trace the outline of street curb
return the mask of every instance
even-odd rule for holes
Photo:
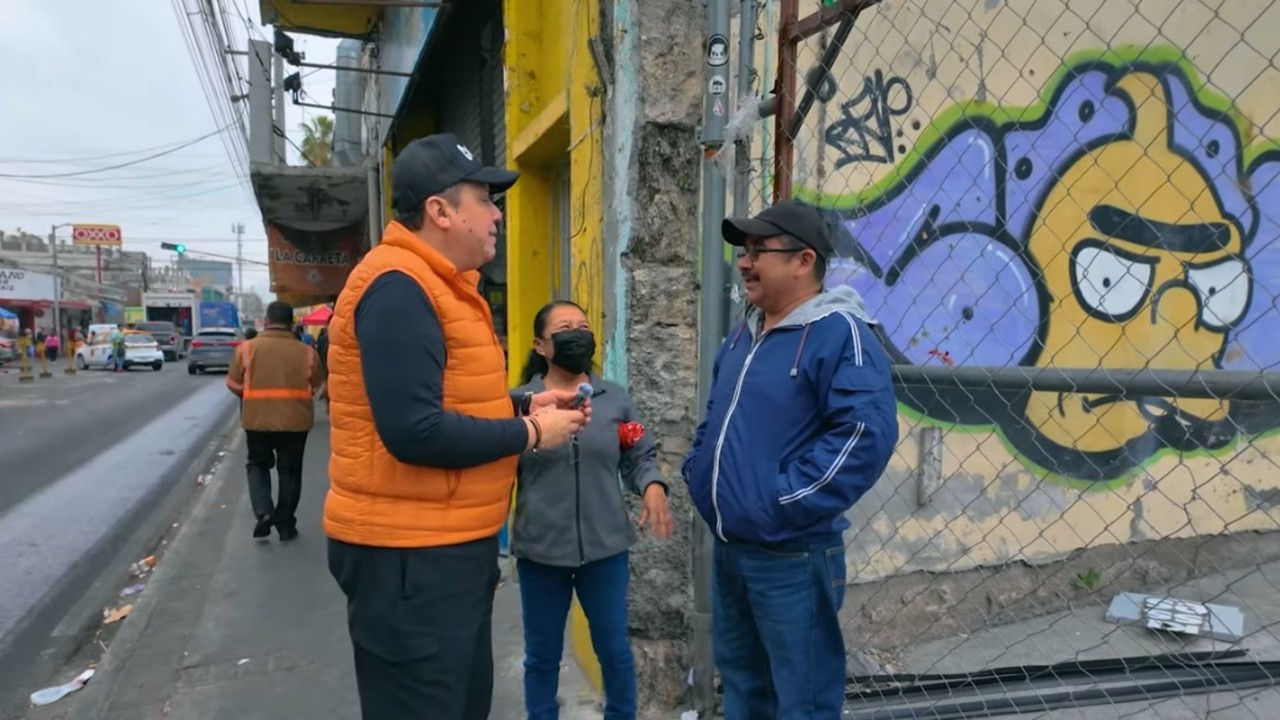
[[[38,607],[21,620],[4,638],[0,653],[0,668],[4,668],[13,684],[0,689],[0,715],[23,714],[29,706],[28,693],[39,688],[32,686],[23,693],[19,689],[45,681],[58,672],[84,646],[101,620],[101,608],[113,601],[127,576],[128,563],[142,556],[137,554],[155,547],[190,500],[188,481],[194,483],[193,471],[207,467],[238,417],[231,405],[190,448],[184,458],[188,460],[169,469],[170,482],[162,482],[140,497],[92,547],[86,548],[81,556],[45,594]],[[40,654],[33,656],[22,655],[27,652],[38,647]]]
[[[117,679],[145,635],[156,607],[166,597],[168,588],[181,568],[177,562],[166,563],[164,558],[186,548],[198,525],[194,520],[207,514],[210,509],[224,499],[225,493],[235,491],[227,485],[229,476],[243,469],[225,461],[179,520],[181,524],[146,583],[146,588],[138,594],[134,606],[97,666],[94,678],[86,688],[71,699],[65,716],[67,720],[94,720],[99,717],[114,696]],[[232,457],[243,442],[243,436],[235,433],[228,442],[216,444],[193,468],[207,467],[209,459],[219,450],[224,450],[226,459]],[[222,437],[238,425],[239,417],[234,412],[216,436]],[[101,622],[95,615],[92,622]]]

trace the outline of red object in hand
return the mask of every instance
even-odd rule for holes
[[[619,425],[618,433],[621,449],[628,450],[635,446],[644,435],[646,430],[640,422],[627,422]]]

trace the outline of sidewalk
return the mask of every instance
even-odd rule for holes
[[[359,710],[345,615],[345,600],[328,573],[320,516],[327,484],[328,423],[322,415],[308,443],[298,540],[288,544],[253,541],[244,474],[245,446],[239,440],[164,555],[89,685],[68,699],[40,711],[58,708],[58,714],[29,716],[103,720],[240,720],[294,718],[359,718]],[[522,639],[518,591],[511,573],[498,592],[494,608],[495,684],[492,719],[522,718]],[[567,656],[561,689],[564,720],[599,718],[596,701],[580,672]]]

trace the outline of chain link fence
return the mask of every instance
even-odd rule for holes
[[[850,285],[862,295],[898,368],[901,441],[888,471],[854,510],[848,548],[844,627],[851,652],[847,718],[969,718],[1028,711],[1040,717],[1273,718],[1280,708],[1280,468],[1280,373],[1280,85],[1280,2],[1259,0],[784,0],[757,3],[750,88],[729,107],[735,212],[753,211],[791,195],[820,205],[829,216],[840,255],[829,265],[828,285]]]

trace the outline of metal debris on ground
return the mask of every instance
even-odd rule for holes
[[[104,609],[103,614],[104,617],[103,624],[113,624],[122,620],[129,615],[133,608],[133,604],[128,604],[114,610]]]
[[[68,683],[43,689],[31,694],[30,700],[33,705],[40,706],[49,705],[78,690],[85,686],[95,673],[94,669],[87,669]]]
[[[1193,602],[1166,596],[1156,596],[1137,593],[1122,592],[1115,596],[1106,612],[1105,619],[1109,622],[1124,625],[1139,625],[1153,630],[1205,637],[1214,640],[1233,642],[1242,639],[1244,635],[1244,617],[1241,609],[1231,606]]]

